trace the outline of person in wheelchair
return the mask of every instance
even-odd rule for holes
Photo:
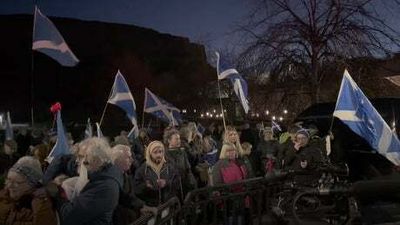
[[[296,133],[293,143],[293,147],[287,151],[285,153],[280,160],[281,160],[282,164],[282,170],[287,171],[295,171],[294,181],[296,184],[308,186],[311,184],[312,185],[317,183],[320,176],[321,175],[317,172],[321,165],[323,161],[321,155],[321,150],[314,145],[309,145],[310,136],[306,129],[299,129]]]

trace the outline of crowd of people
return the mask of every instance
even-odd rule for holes
[[[290,127],[286,133],[278,136],[271,127],[263,127],[253,130],[248,124],[238,127],[211,124],[203,131],[199,131],[195,122],[187,122],[178,127],[166,127],[161,137],[151,136],[147,130],[140,130],[139,135],[136,139],[130,138],[125,131],[110,141],[106,138],[90,137],[75,143],[69,135],[70,154],[56,157],[49,163],[46,158],[55,142],[56,138],[33,134],[29,136],[23,132],[19,132],[14,140],[4,141],[0,157],[0,172],[2,176],[0,200],[0,224],[60,224],[64,225],[75,224],[130,224],[144,214],[156,212],[157,207],[173,197],[177,197],[182,201],[189,192],[197,188],[223,184],[228,184],[255,177],[267,176],[281,170],[313,170],[326,160],[326,155],[323,142],[312,129],[308,130],[295,126]]]

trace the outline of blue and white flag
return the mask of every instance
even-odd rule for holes
[[[100,124],[96,122],[96,126],[97,136],[99,138],[103,138],[104,136],[101,130]]]
[[[57,139],[56,143],[46,159],[47,162],[51,163],[51,162],[55,157],[59,157],[59,156],[71,154],[71,152],[68,144],[67,139],[62,121],[61,116],[61,111],[58,111],[56,116],[57,134]]]
[[[43,53],[52,58],[62,65],[70,67],[74,66],[79,63],[79,61],[67,44],[53,23],[44,15],[40,11],[37,6],[35,9],[34,19],[33,34],[33,38],[32,49]]]
[[[88,118],[87,123],[85,130],[85,139],[93,137],[93,128],[91,124],[90,118]]]
[[[246,114],[247,114],[249,110],[248,91],[248,87],[247,83],[243,78],[238,72],[238,71],[221,58],[218,52],[216,52],[217,60],[217,67],[218,79],[220,80],[228,78],[231,82],[233,86],[235,94],[236,94],[239,99],[240,103],[241,103]]]
[[[7,112],[6,128],[5,131],[5,139],[8,140],[13,140],[14,138],[13,130],[11,121],[10,112]]]
[[[177,126],[182,120],[180,112],[180,110],[171,104],[160,98],[151,92],[149,89],[145,88],[145,93],[144,112],[149,113],[155,116],[161,120],[173,126]]]
[[[273,120],[271,120],[272,128],[273,132],[274,130],[278,130],[280,133],[282,130],[279,124]]]
[[[136,105],[133,97],[131,93],[128,85],[122,74],[118,71],[112,88],[112,92],[108,101],[108,103],[114,104],[115,105],[119,107],[125,111],[127,116],[131,122],[133,126],[133,130],[132,131],[134,135],[134,137],[137,137],[139,133],[139,129],[137,124]]]
[[[351,77],[347,70],[345,70],[340,89],[334,113],[333,115],[343,121],[349,128],[368,142],[372,148],[376,150],[383,155],[393,163],[400,166],[400,142],[397,136],[392,131],[388,125],[367,98]]]

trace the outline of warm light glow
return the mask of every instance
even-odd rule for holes
[[[201,114],[201,117],[204,117],[204,114]]]
[[[279,120],[282,121],[283,121],[283,117],[279,117]]]
[[[288,112],[286,109],[282,112],[285,114],[289,113]]]
[[[274,116],[272,116],[272,120],[276,120],[276,117]]]
[[[265,113],[267,115],[269,115],[269,110],[266,110]]]
[[[195,109],[192,111],[195,113],[198,111]]]

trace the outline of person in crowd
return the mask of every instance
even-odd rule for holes
[[[123,178],[121,170],[112,164],[109,144],[103,139],[95,137],[84,140],[81,142],[77,150],[78,168],[83,164],[87,170],[89,181],[72,201],[67,200],[61,196],[60,192],[55,188],[50,189],[53,198],[61,220],[61,224],[66,225],[76,225],[83,224],[87,225],[91,224],[96,225],[107,225],[112,223],[112,216],[115,209],[118,204],[119,193],[123,185]]]
[[[52,181],[56,178],[60,176],[65,178],[78,176],[78,159],[77,155],[80,154],[78,150],[84,142],[83,142],[76,144],[71,148],[72,152],[72,154],[58,156],[53,159],[48,166],[45,172],[43,180],[43,183],[46,184]],[[59,182],[55,182],[59,185],[62,184]],[[79,156],[82,157],[84,156]]]
[[[184,146],[182,146],[179,131],[174,128],[165,128],[163,139],[164,139],[164,143],[167,147],[167,150],[165,154],[167,161],[171,162],[177,168],[179,175],[179,181],[180,193],[179,197],[183,200],[188,192],[196,188],[197,184],[196,180],[193,175],[186,151]]]
[[[40,161],[42,167],[42,171],[46,171],[47,168],[49,164],[48,163],[46,160],[47,156],[49,155],[50,151],[51,150],[47,144],[41,144],[33,147],[32,152],[33,157],[34,157]]]
[[[238,160],[239,155],[235,145],[231,143],[225,143],[222,147],[218,162],[214,166],[212,170],[213,185],[224,184],[228,184],[243,180],[248,178],[248,171],[245,165],[242,161]]]
[[[256,150],[259,154],[259,159],[261,160],[261,164],[260,165],[264,175],[267,174],[273,173],[277,167],[277,163],[278,154],[280,151],[280,145],[278,141],[274,139],[274,136],[273,131],[271,127],[265,127],[263,133],[263,138],[258,145]]]
[[[241,157],[240,157],[246,167],[247,173],[248,173],[247,178],[250,178],[255,177],[255,166],[252,160],[251,161],[252,149],[252,145],[248,142],[243,142],[242,145],[243,151]]]
[[[298,130],[300,130],[299,126],[293,125],[288,128],[287,132],[283,133],[280,138],[279,140],[280,146],[280,151],[278,151],[278,161],[276,166],[278,169],[282,169],[284,166],[285,155],[290,155],[293,151],[294,143],[296,134]],[[284,142],[283,141],[282,143],[283,139],[285,139]],[[284,137],[286,138],[281,138]]]
[[[248,172],[245,164],[240,160],[238,160],[238,152],[235,145],[231,143],[225,143],[222,147],[219,161],[215,164],[212,170],[212,185],[227,184],[238,182],[244,180],[248,178]],[[227,221],[225,221],[225,224],[243,224],[245,209],[250,206],[250,201],[248,197],[244,197],[244,199],[240,200],[236,199],[227,201],[226,205],[222,206],[227,208],[228,215]],[[234,185],[231,190],[233,192],[242,192],[244,189],[244,187],[240,185]]]
[[[212,137],[211,133],[207,132],[206,131],[203,137],[203,153],[201,157],[200,162],[204,163],[205,162],[210,166],[212,166],[218,161],[219,157],[218,153],[217,144],[215,140]]]
[[[122,189],[120,193],[119,199],[119,203],[117,207],[114,212],[113,219],[113,225],[126,225],[131,223],[138,219],[140,215],[139,211],[143,213],[150,212],[156,213],[156,208],[146,206],[143,201],[136,197],[134,192],[133,181],[132,175],[130,173],[130,169],[132,164],[134,160],[130,147],[126,145],[117,145],[112,148],[111,157],[114,164],[116,166],[123,172],[123,177],[124,181]]]
[[[2,150],[0,153],[0,176],[4,178],[8,169],[18,160],[19,156],[17,151],[18,147],[17,143],[13,140],[5,140],[3,146]],[[5,182],[1,182],[2,184]],[[5,180],[3,179],[2,179],[3,181]]]
[[[227,126],[225,131],[223,135],[223,144],[227,143],[231,143],[231,144],[235,145],[237,152],[239,156],[242,155],[243,150],[241,144],[238,132],[237,131],[234,127],[230,126]],[[221,147],[220,149],[222,149]]]
[[[17,149],[18,155],[23,156],[27,155],[26,154],[27,149],[28,150],[31,143],[31,136],[29,131],[25,128],[19,128],[17,131],[17,136],[16,134],[15,140],[18,144]]]
[[[181,127],[179,131],[180,141],[180,147],[183,147],[185,151],[188,158],[189,163],[191,167],[192,168],[193,168],[198,164],[200,156],[201,150],[201,143],[198,142],[199,137],[193,130],[189,123],[188,125],[185,125]]]
[[[309,145],[309,139],[310,137],[308,131],[301,129],[296,132],[293,148],[291,150],[287,151],[283,161],[283,170],[307,171],[311,172],[318,169],[322,162],[321,151],[313,146]],[[310,174],[312,175],[298,176],[296,181],[303,183],[303,182],[307,183],[312,183],[316,178],[320,178],[318,174]]]
[[[139,130],[139,132],[138,139],[140,143],[143,148],[143,149],[147,149],[146,148],[151,141],[151,139],[149,135],[149,134],[146,129],[143,128]]]
[[[40,225],[57,225],[57,220],[56,213],[53,207],[51,199],[43,188],[41,183],[43,175],[41,168],[40,162],[36,159],[30,156],[24,156],[17,161],[9,170],[7,176],[5,188],[0,191],[0,224],[15,225],[25,224]]]
[[[153,141],[146,147],[145,156],[146,160],[136,171],[134,179],[134,188],[135,194],[149,206],[156,207],[167,201],[171,198],[177,196],[177,192],[179,184],[178,183],[179,176],[174,165],[167,161],[165,157],[165,148],[163,143],[159,141]]]
[[[218,154],[218,150],[216,146],[216,142],[212,139],[211,133],[209,131],[205,131],[203,137],[203,144],[202,149],[203,151],[200,157],[199,163],[197,164],[195,168],[197,172],[199,175],[198,184],[199,188],[208,185],[210,180],[209,173],[213,165],[217,162],[219,158]]]

